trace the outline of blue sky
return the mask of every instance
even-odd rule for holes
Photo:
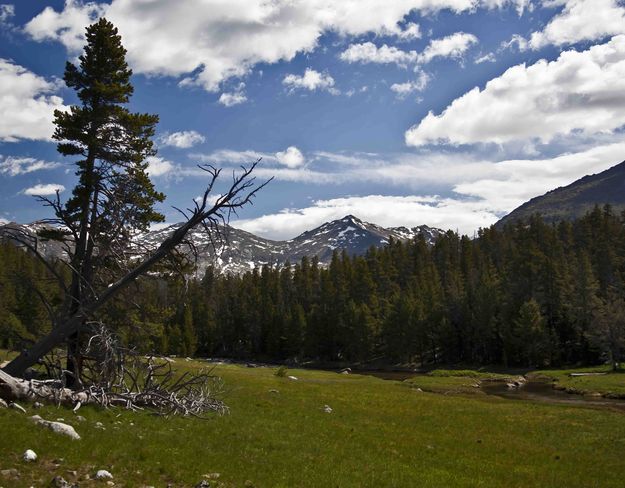
[[[229,170],[262,156],[259,178],[276,178],[232,224],[269,238],[290,238],[325,221],[349,214],[386,226],[427,224],[469,233],[489,224],[528,199],[625,160],[625,5],[619,0],[187,0],[159,0],[96,2],[22,0],[0,5],[0,219],[27,222],[48,216],[34,196],[61,188],[67,197],[74,181],[72,160],[59,156],[51,139],[53,110],[77,101],[61,80],[66,60],[74,61],[82,49],[84,27],[103,14],[119,27],[134,72],[132,110],[160,114],[157,136],[158,156],[150,163],[151,177],[168,198],[162,208],[169,223],[178,220],[173,206],[187,206],[204,188],[195,164],[208,161]]]

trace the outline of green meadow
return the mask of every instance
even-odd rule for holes
[[[426,380],[436,393],[420,390],[416,378],[402,383],[372,377],[311,370],[288,370],[297,380],[276,376],[274,368],[218,365],[215,370],[226,382],[225,398],[231,413],[203,420],[190,418],[163,419],[146,413],[84,407],[77,412],[87,420],[79,422],[71,410],[48,405],[37,411],[27,404],[28,414],[0,408],[0,470],[15,468],[21,473],[19,478],[0,477],[0,487],[47,486],[56,474],[82,486],[103,486],[107,483],[90,479],[99,468],[113,473],[115,486],[194,486],[205,478],[211,486],[240,487],[622,487],[625,474],[625,415],[622,411],[508,400],[486,395],[474,387],[475,375],[458,376],[442,373],[428,375]],[[47,419],[63,418],[77,429],[82,439],[76,442],[33,425],[27,417],[36,413]],[[20,459],[25,449],[33,449],[40,458],[29,465]],[[181,369],[202,367],[203,363],[178,360],[175,365]],[[466,390],[455,391],[445,386],[450,380],[468,385]],[[617,381],[625,381],[625,375],[618,375]]]

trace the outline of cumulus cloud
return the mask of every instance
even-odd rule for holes
[[[204,142],[206,138],[194,130],[163,134],[159,139],[160,144],[163,146],[170,146],[178,148],[189,148],[193,146]]]
[[[322,90],[327,90],[334,94],[336,93],[336,89],[334,88],[335,81],[328,73],[322,73],[310,68],[306,68],[304,75],[301,76],[293,74],[289,74],[283,79],[282,84],[286,86],[291,91],[299,89],[304,89],[309,91]]]
[[[148,163],[148,167],[146,171],[150,176],[155,177],[162,176],[166,175],[172,171],[175,167],[173,163],[161,157],[156,156],[152,156],[145,159]]]
[[[203,162],[211,164],[228,164],[237,165],[247,164],[262,159],[263,163],[273,163],[293,168],[301,167],[306,160],[302,152],[295,146],[289,146],[284,151],[280,151],[273,153],[263,152],[252,150],[242,150],[220,149],[207,154],[192,154],[191,157]],[[264,170],[265,164],[256,169],[255,174]],[[267,171],[274,171],[272,169]]]
[[[366,195],[314,201],[311,206],[297,209],[286,209],[277,213],[265,215],[254,219],[241,220],[231,223],[234,226],[255,234],[274,239],[289,239],[331,220],[339,219],[349,214],[355,215],[363,220],[387,227],[392,226],[415,226],[424,224],[445,229],[457,229],[466,233],[472,232],[477,226],[486,227],[499,220],[497,215],[487,209],[483,202],[477,202],[469,199],[463,200],[433,196]]]
[[[236,105],[241,104],[247,101],[247,97],[244,93],[240,92],[223,92],[220,96],[218,103],[219,103],[227,107],[230,107]]]
[[[37,184],[31,187],[24,189],[21,193],[32,196],[45,196],[54,195],[58,191],[59,193],[64,191],[65,189],[64,185],[52,183],[47,184]]]
[[[57,91],[57,85],[8,60],[0,58],[0,114],[0,141],[9,142],[15,142],[21,139],[40,140],[49,140],[53,133],[53,113],[55,109],[65,109],[62,98],[52,94]]]
[[[476,87],[451,103],[439,116],[431,112],[418,124],[409,129],[405,134],[406,144],[414,146],[445,143],[456,144],[467,144],[483,142],[504,143],[511,141],[537,138],[544,142],[551,141],[555,136],[580,131],[586,134],[595,134],[613,131],[625,124],[625,35],[613,37],[607,44],[596,45],[583,52],[571,51],[562,52],[556,61],[549,62],[542,60],[529,66],[522,64],[510,68],[499,77],[489,81],[482,90]]]
[[[478,42],[477,37],[472,34],[462,32],[458,32],[442,38],[432,40],[423,52],[419,57],[419,62],[424,63],[428,63],[437,57],[452,58],[456,59],[461,58],[470,47]]]
[[[275,155],[278,162],[290,168],[294,168],[304,165],[305,159],[301,151],[297,147],[293,146],[289,146],[286,150],[281,152],[277,152]]]
[[[217,102],[227,107],[229,107],[244,103],[248,99],[244,91],[245,87],[245,83],[241,82],[233,91],[229,92],[222,92]]]
[[[515,33],[508,41],[503,41],[500,46],[499,50],[511,49],[516,47],[520,52],[526,51],[528,48],[528,41],[523,37]]]
[[[418,56],[416,51],[404,51],[393,46],[389,46],[385,44],[378,48],[373,42],[364,42],[366,43],[352,44],[344,51],[339,56],[340,59],[349,63],[359,63],[396,64],[399,66],[404,67],[416,61]]]
[[[41,170],[52,169],[61,166],[61,163],[41,160],[29,157],[24,157],[4,156],[0,155],[0,174],[5,174],[11,176],[15,176],[30,173]]]
[[[390,86],[390,89],[395,92],[397,97],[402,99],[412,93],[422,91],[426,88],[430,78],[425,72],[420,72],[416,80],[403,83],[395,83]]]
[[[423,52],[419,53],[413,50],[407,51],[385,44],[380,47],[371,42],[357,43],[349,45],[347,49],[340,53],[339,58],[347,63],[360,63],[393,64],[405,68],[409,65],[417,63],[426,64],[439,57],[460,59],[470,47],[479,41],[474,35],[462,32],[458,32],[443,38],[431,40]]]
[[[367,221],[385,226],[414,225],[425,224],[446,229],[453,229],[470,235],[479,228],[491,225],[504,215],[528,200],[560,186],[565,186],[587,174],[601,172],[620,162],[625,154],[625,141],[596,147],[575,153],[564,154],[548,159],[539,158],[496,161],[475,160],[462,155],[437,156],[429,160],[421,155],[400,155],[382,168],[378,155],[318,153],[318,157],[323,157],[345,164],[342,180],[351,182],[366,178],[393,183],[400,187],[408,187],[424,182],[450,185],[444,195],[371,195],[317,200],[307,207],[294,209],[290,208],[255,218],[234,222],[233,225],[268,238],[281,239],[291,238],[326,221],[353,214]],[[338,182],[335,176],[331,181]]]
[[[478,8],[502,8],[509,5],[518,6],[520,0],[407,0],[397,1],[375,0],[311,0],[303,1],[279,0],[268,2],[264,0],[201,0],[136,2],[131,0],[112,0],[110,4],[67,0],[64,7],[59,13],[49,6],[25,25],[25,31],[35,40],[54,40],[62,43],[75,55],[83,46],[84,28],[97,17],[104,15],[118,27],[128,50],[128,59],[135,72],[153,75],[184,76],[183,84],[196,84],[210,91],[216,91],[224,80],[246,74],[258,63],[273,63],[292,60],[297,54],[314,51],[322,35],[332,32],[344,37],[368,34],[416,37],[418,30],[412,25],[401,26],[410,12],[433,13],[446,9],[456,13],[472,11]]]
[[[391,33],[395,35],[399,41],[408,41],[418,39],[422,37],[422,33],[421,32],[420,27],[417,23],[410,22],[405,25],[402,29],[397,32]]]
[[[617,0],[550,0],[543,1],[543,5],[549,7],[556,7],[563,6],[562,11],[553,18],[542,31],[532,33],[529,44],[532,49],[539,49],[549,44],[558,45],[568,45],[583,41],[596,41],[606,37],[625,33],[625,7]]]

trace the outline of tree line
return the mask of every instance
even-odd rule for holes
[[[392,241],[384,248],[371,248],[363,257],[336,252],[327,268],[321,267],[315,258],[303,258],[299,263],[277,267],[266,266],[240,275],[221,275],[211,267],[201,279],[185,279],[180,275],[143,277],[129,294],[104,310],[102,319],[115,328],[125,343],[142,351],[164,354],[276,361],[314,359],[322,361],[413,363],[427,364],[442,363],[498,364],[510,366],[551,366],[579,363],[590,364],[606,360],[618,362],[625,349],[625,215],[615,215],[608,205],[575,221],[549,225],[537,217],[502,228],[482,229],[474,240],[450,231],[439,237],[431,247],[421,237],[409,242]],[[40,278],[47,271],[26,253],[6,243],[0,249],[0,345],[13,348],[43,334],[46,311],[31,287],[36,282],[49,297],[61,296],[52,281]]]

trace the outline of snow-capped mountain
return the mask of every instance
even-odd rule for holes
[[[317,256],[321,265],[329,265],[334,250],[345,251],[351,255],[362,255],[372,246],[380,247],[386,245],[391,238],[397,240],[409,240],[421,235],[430,245],[444,231],[426,226],[386,228],[360,220],[351,214],[341,219],[329,222],[287,241],[273,241],[230,226],[222,228],[223,240],[214,243],[202,228],[194,229],[188,237],[197,251],[197,267],[200,274],[209,266],[213,265],[224,273],[241,273],[266,264],[273,265],[282,265],[288,262],[295,264],[305,256]],[[161,230],[147,232],[138,236],[138,245],[142,248],[155,248],[181,224],[174,224]],[[34,237],[43,224],[38,223],[23,225],[11,223],[0,227],[0,236],[7,236],[10,230],[18,229]],[[38,246],[47,255],[59,256],[59,244],[36,240]],[[182,249],[191,252],[191,248],[182,246]]]
[[[421,235],[431,244],[445,231],[427,226],[387,228],[365,222],[351,215],[341,219],[329,222],[287,241],[273,241],[230,226],[224,229],[225,240],[217,248],[216,253],[213,245],[203,229],[195,229],[191,234],[191,240],[198,251],[198,268],[200,272],[212,263],[223,272],[238,273],[248,271],[266,264],[273,265],[282,265],[288,262],[295,264],[305,256],[317,256],[321,265],[329,265],[334,250],[344,250],[351,255],[362,255],[372,246],[380,247],[388,244],[390,238],[397,240],[409,240]],[[161,242],[181,224],[175,224],[164,229],[141,236],[143,243],[154,246]]]

